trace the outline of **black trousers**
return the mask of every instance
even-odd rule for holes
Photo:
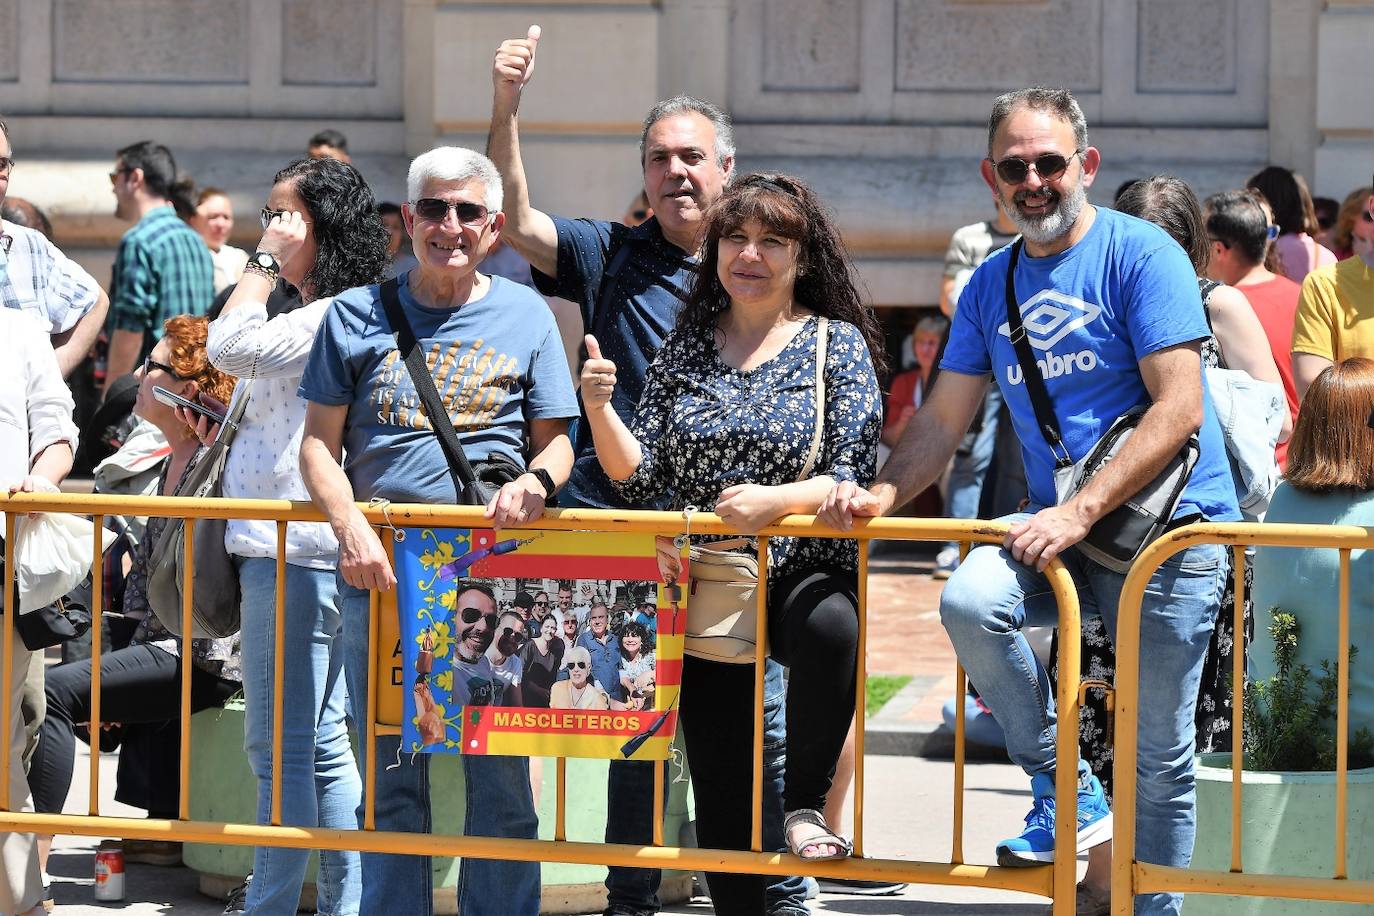
[[[61,813],[72,780],[78,723],[90,721],[91,661],[87,658],[55,666],[46,673],[47,712],[28,776],[36,812]],[[101,720],[129,725],[175,721],[180,713],[181,659],[152,646],[140,645],[101,654]],[[239,688],[239,683],[225,680],[193,666],[191,680],[192,712],[221,707]],[[179,768],[172,753],[173,766],[158,766],[157,799],[177,799],[179,788]],[[175,800],[170,809],[151,813],[175,815]]]
[[[786,701],[788,739],[783,804],[787,812],[803,808],[822,809],[854,712],[858,628],[856,573],[836,568],[816,568],[791,572],[774,581],[768,593],[770,654],[790,669]],[[754,735],[753,666],[712,662],[688,656],[684,659],[681,716],[695,798],[697,839],[700,847],[742,850],[750,848],[752,812],[758,801],[752,798],[752,751]],[[765,877],[708,872],[709,889],[717,916],[754,916],[766,912]]]

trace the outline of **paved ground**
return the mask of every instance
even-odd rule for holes
[[[949,861],[952,817],[952,766],[947,762],[915,756],[940,744],[929,737],[939,722],[940,705],[954,693],[955,656],[939,624],[937,607],[940,584],[930,578],[934,548],[893,543],[880,545],[870,560],[868,673],[873,674],[907,674],[914,680],[870,721],[870,751],[866,771],[866,854],[923,861]],[[97,905],[92,899],[92,856],[98,840],[85,838],[59,839],[50,864],[55,898],[61,913],[183,914],[201,916],[220,913],[222,905],[196,892],[196,876],[187,869],[128,866],[126,903]],[[900,916],[1038,914],[1048,912],[1044,901],[1020,894],[912,885],[901,896],[878,898],[825,895],[813,903],[816,912],[861,916]],[[991,864],[994,843],[1018,827],[1029,800],[1025,776],[1006,763],[981,763],[968,767],[965,851],[969,863]],[[712,912],[708,900],[700,899],[666,909],[664,913],[706,915]],[[77,779],[69,799],[68,811],[85,811],[84,781]],[[113,791],[114,758],[103,761],[102,793]],[[113,815],[122,811],[109,797],[101,808]],[[83,745],[75,773],[84,774],[87,759]]]

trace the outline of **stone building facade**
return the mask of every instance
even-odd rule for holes
[[[636,145],[643,114],[657,98],[684,92],[723,102],[736,119],[740,168],[785,170],[811,180],[837,213],[875,302],[885,306],[928,306],[937,298],[940,259],[951,230],[988,214],[991,200],[977,173],[990,100],[1005,88],[1035,83],[1068,86],[1081,100],[1105,165],[1092,197],[1102,203],[1122,179],[1166,171],[1186,177],[1202,194],[1236,185],[1267,161],[1289,165],[1309,177],[1315,193],[1339,198],[1374,172],[1374,3],[1369,0],[516,0],[0,0],[0,114],[9,121],[19,161],[10,190],[49,209],[63,242],[106,277],[109,250],[126,226],[114,220],[106,176],[116,147],[148,137],[165,142],[200,181],[229,189],[239,215],[237,234],[251,245],[257,211],[274,170],[301,152],[309,135],[323,127],[341,128],[381,199],[402,199],[407,158],[441,141],[482,148],[490,106],[490,63],[496,44],[538,22],[543,28],[536,76],[522,107],[523,139],[534,201],[551,212],[618,217],[640,184]]]

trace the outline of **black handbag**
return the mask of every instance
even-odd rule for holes
[[[1175,521],[1174,516],[1201,450],[1197,434],[1191,436],[1154,479],[1134,495],[1097,521],[1076,546],[1085,557],[1115,572],[1125,574],[1144,547],[1172,528],[1198,519],[1195,514]],[[1012,245],[1006,283],[1006,305],[1009,334],[1036,417],[1037,425],[1053,455],[1056,502],[1061,505],[1084,487],[1122,448],[1146,412],[1139,406],[1118,418],[1090,451],[1079,462],[1074,462],[1064,444],[1043,376],[1037,366],[1021,318],[1014,288],[1014,274],[1023,242],[1019,238]]]
[[[499,454],[473,465],[468,460],[456,433],[399,299],[399,280],[391,279],[381,284],[380,291],[383,309],[392,328],[397,345],[425,413],[445,455],[460,504],[485,506],[504,484],[513,481],[526,471],[521,465]]]

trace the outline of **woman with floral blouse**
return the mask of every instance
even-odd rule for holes
[[[833,483],[872,480],[882,412],[877,373],[886,369],[880,327],[852,283],[851,266],[837,232],[810,189],[795,177],[751,174],[727,190],[708,215],[699,274],[676,325],[648,373],[643,395],[628,427],[609,404],[616,372],[590,335],[580,386],[601,465],[629,501],[641,502],[670,493],[675,507],[708,507],[740,531],[753,533],[788,513],[814,513]],[[769,541],[768,584],[769,645],[773,656],[791,668],[787,699],[788,764],[785,777],[786,838],[792,852],[809,860],[848,856],[850,844],[827,828],[820,814],[854,709],[857,633],[857,545],[853,540],[774,538]],[[754,668],[690,657],[684,658],[681,716],[697,803],[697,837],[702,847],[748,849],[750,833],[752,744]],[[755,915],[766,910],[761,876],[708,874],[716,913]],[[827,318],[821,445],[810,476],[802,480],[818,418],[815,383],[819,318]]]

